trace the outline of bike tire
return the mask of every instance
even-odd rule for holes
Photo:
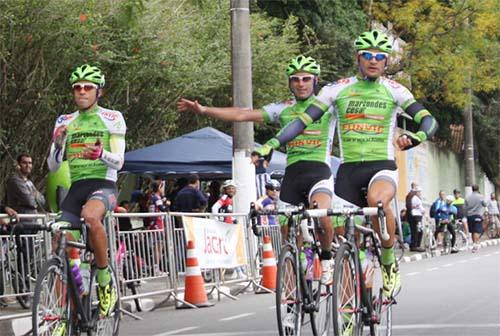
[[[396,239],[394,243],[394,250],[395,256],[398,262],[399,264],[403,258],[405,251],[404,243],[403,245],[400,240]]]
[[[443,241],[443,248],[442,253],[443,255],[450,254],[451,250],[451,232],[450,234],[447,230],[444,234]]]
[[[469,243],[467,235],[462,231],[461,230],[456,232],[456,241],[455,246],[458,250],[462,251],[467,249]]]
[[[69,304],[69,291],[66,266],[58,259],[52,258],[47,261],[43,267],[37,279],[34,292],[32,306],[32,335],[53,335],[57,328],[62,328],[66,331],[63,334],[68,336],[73,334],[73,328],[71,316],[71,304]]]
[[[30,292],[29,284],[30,280],[29,276],[25,277],[19,270],[12,269],[11,272],[12,282],[12,286],[13,290],[16,295],[16,299],[20,305],[24,309],[30,309],[32,305],[32,299],[30,294],[22,295],[19,294],[26,293]]]
[[[281,250],[278,261],[277,280],[277,286],[275,295],[277,320],[279,335],[284,336],[300,335],[302,324],[302,296],[300,284],[300,278],[297,276],[299,271],[298,258],[290,246],[286,245]]]
[[[321,283],[320,279],[313,279],[312,282],[311,288],[315,305],[317,307],[317,311],[311,313],[311,326],[314,336],[327,336],[332,323],[333,294],[331,285],[326,285]]]
[[[114,285],[116,290],[117,300],[113,309],[109,316],[105,317],[100,316],[98,295],[97,294],[97,268],[94,264],[92,267],[89,287],[90,291],[90,295],[87,296],[88,313],[92,321],[92,327],[87,332],[87,336],[117,336],[119,332],[120,316],[120,293],[118,281],[116,275],[116,273],[110,265],[110,270],[111,280]]]
[[[363,329],[361,304],[362,299],[360,295],[361,290],[359,281],[363,275],[359,273],[359,262],[355,253],[349,243],[343,243],[339,248],[336,254],[334,270],[333,294],[333,307],[332,311],[334,335],[343,335],[349,333],[348,330],[351,330],[350,336],[361,336]]]
[[[373,309],[379,319],[379,323],[371,322],[370,325],[370,336],[392,336],[392,309],[393,301],[389,300],[383,296],[381,291],[377,297],[373,295],[372,300]],[[371,290],[369,290],[370,296],[371,294]]]
[[[489,223],[487,227],[486,233],[489,240],[490,239],[495,239],[497,236],[496,227],[493,223]]]

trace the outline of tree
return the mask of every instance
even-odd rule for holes
[[[58,115],[74,111],[68,79],[73,68],[83,63],[99,65],[106,74],[106,86],[100,104],[121,111],[127,122],[127,150],[149,145],[197,128],[206,123],[206,119],[195,116],[179,116],[175,109],[175,101],[181,96],[198,98],[202,102],[231,106],[230,29],[229,3],[225,1],[127,0],[118,1],[112,0],[77,2],[69,0],[53,1],[32,0],[28,2],[14,1],[0,1],[0,182],[4,182],[12,170],[12,159],[21,151],[28,151],[34,159],[33,181],[40,183],[46,174],[45,160],[49,146],[53,124]],[[288,95],[284,65],[287,60],[297,53],[298,43],[294,19],[281,20],[258,12],[252,14],[252,40],[254,72],[254,102],[256,106]],[[227,131],[232,125],[223,125]]]
[[[412,90],[418,99],[423,100],[439,121],[441,126],[437,136],[445,140],[449,137],[449,123],[462,123],[462,112],[469,100],[466,88],[470,87],[477,98],[473,98],[474,124],[476,135],[475,140],[479,154],[479,163],[489,178],[499,186],[498,175],[499,161],[498,130],[498,109],[498,89],[500,82],[498,59],[500,53],[498,16],[500,7],[500,3],[495,0],[472,1],[466,0],[449,1],[439,0],[393,0],[375,2],[373,6],[374,19],[392,26],[392,32],[408,43],[405,48],[402,66],[411,79]],[[488,124],[494,128],[489,129]]]

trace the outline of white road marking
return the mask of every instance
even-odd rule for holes
[[[201,328],[196,326],[194,327],[187,327],[175,330],[174,330],[164,333],[153,335],[154,336],[163,336],[174,335],[179,333],[196,329]]]
[[[500,323],[486,323],[484,324],[423,324],[397,325],[393,325],[392,329],[438,329],[459,328],[464,328],[468,329],[477,328],[500,328]]]
[[[441,267],[450,267],[454,265],[452,264],[446,264]]]
[[[245,313],[228,317],[226,318],[222,318],[218,320],[220,321],[228,321],[237,319],[253,315],[257,314],[253,312],[251,313]]]
[[[412,272],[405,275],[410,276],[411,276],[419,274],[421,272]]]
[[[468,260],[475,261],[473,260],[478,260],[481,258],[479,257],[475,257]]]
[[[427,269],[427,271],[434,271],[439,269],[439,267],[435,267]]]
[[[492,256],[492,254],[491,254],[487,254],[483,256],[488,257]]]
[[[465,263],[469,261],[467,260],[461,260],[457,262],[461,263]]]

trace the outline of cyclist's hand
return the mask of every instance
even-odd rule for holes
[[[18,213],[13,209],[7,206],[5,206],[5,210],[6,214],[10,216],[11,217],[15,217],[17,221],[18,219]]]
[[[412,132],[407,131],[399,137],[396,141],[396,142],[398,146],[401,150],[407,150],[417,146],[422,142],[426,140],[426,136],[424,132],[420,131],[416,133],[412,133]]]
[[[62,148],[66,139],[67,133],[67,126],[63,125],[56,129],[53,135],[53,141],[57,149],[58,148]]]
[[[103,146],[100,140],[101,139],[97,139],[96,143],[93,145],[86,144],[83,153],[83,158],[91,160],[95,160],[99,159],[102,155],[103,150]]]
[[[177,101],[177,109],[180,113],[181,112],[191,111],[198,114],[204,114],[206,111],[206,107],[198,103],[198,101],[192,101],[187,99],[181,98]]]
[[[258,148],[255,148],[251,155],[252,163],[256,165],[261,164],[263,164],[265,168],[267,164],[267,163],[271,161],[273,149],[279,147],[279,142],[277,139],[273,138],[266,142],[265,144]],[[264,158],[264,162],[260,161]]]

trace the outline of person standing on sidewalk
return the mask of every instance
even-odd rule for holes
[[[415,186],[414,193],[410,200],[411,208],[409,219],[409,222],[411,230],[411,240],[410,251],[417,252],[423,252],[426,250],[424,248],[420,247],[421,243],[422,235],[422,218],[425,212],[425,208],[423,206],[421,195],[422,190],[419,186]]]
[[[490,200],[487,203],[488,218],[488,222],[496,227],[496,236],[500,238],[500,213],[499,209],[498,202],[496,199],[496,195],[493,191],[490,196]]]
[[[486,205],[482,195],[480,194],[478,185],[472,185],[472,193],[466,197],[465,202],[465,210],[467,217],[467,221],[469,226],[469,230],[472,234],[473,246],[472,252],[475,253],[479,248],[479,243],[480,237],[483,231],[483,227],[482,224],[483,220],[484,208]]]

